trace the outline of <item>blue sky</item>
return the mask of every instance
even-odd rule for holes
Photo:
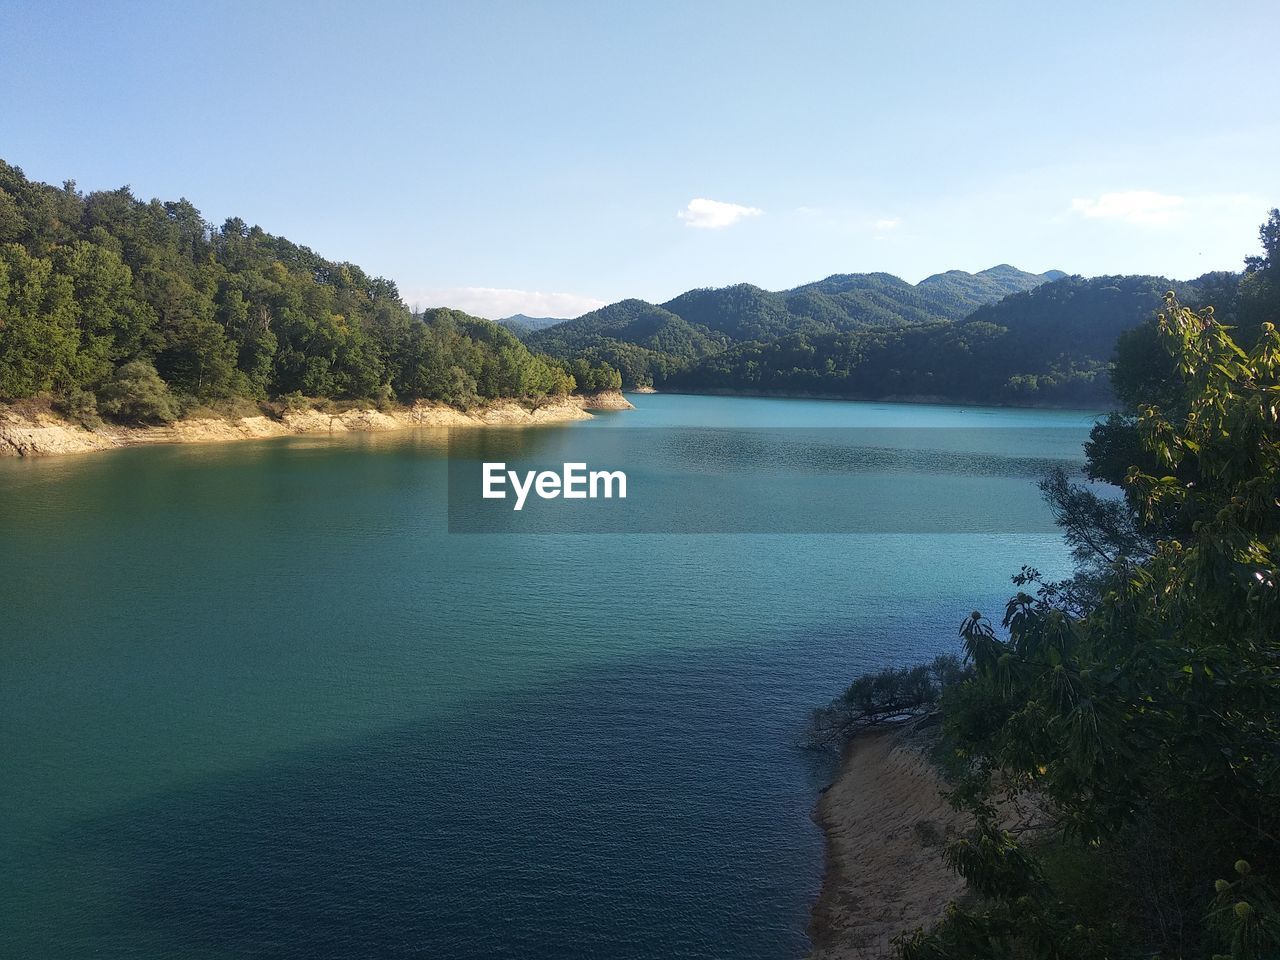
[[[913,280],[949,268],[976,270],[998,263],[1082,273],[1157,273],[1186,279],[1211,269],[1234,269],[1257,248],[1257,227],[1280,198],[1280,108],[1275,104],[1274,53],[1280,10],[1275,2],[1036,4],[745,2],[180,3],[14,2],[0,3],[0,155],[36,179],[100,190],[130,184],[138,196],[191,199],[214,223],[233,215],[394,280],[410,304],[459,306],[492,318],[516,311],[567,316],[630,295],[661,302],[687,288],[747,281],[776,290],[839,272],[885,270]]]

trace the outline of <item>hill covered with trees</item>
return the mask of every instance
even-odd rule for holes
[[[776,339],[739,344],[671,374],[666,382],[671,389],[798,393],[870,399],[892,397],[930,397],[971,402],[1023,404],[1034,403],[1068,404],[1106,402],[1112,394],[1107,373],[1120,336],[1154,316],[1166,291],[1175,290],[1189,303],[1198,303],[1221,284],[1221,275],[1211,275],[1215,283],[1182,284],[1159,277],[1068,277],[979,308],[961,321],[828,333],[801,332]]]
[[[567,392],[577,386],[567,363],[534,354],[511,333],[488,321],[444,308],[411,315],[392,281],[370,276],[354,264],[334,261],[234,217],[214,227],[187,201],[142,201],[126,188],[82,194],[71,181],[59,188],[27,179],[19,169],[0,161],[0,402],[50,393],[75,416],[93,417],[100,401],[106,413],[137,419],[165,420],[192,406],[290,395],[374,401],[429,399],[465,406],[487,397],[534,397]],[[579,364],[593,384],[617,382],[616,372]]]
[[[1151,349],[1125,337],[1153,317],[1170,289],[1190,305],[1215,305],[1221,317],[1257,328],[1260,322],[1239,299],[1240,273],[1211,273],[1188,283],[1143,276],[1069,277],[1055,271],[1036,276],[1003,265],[975,275],[953,270],[912,285],[885,274],[840,275],[776,294],[748,285],[688,292],[661,306],[627,300],[525,337],[528,343],[557,357],[580,353],[619,368],[625,382],[691,392],[805,394],[866,399],[921,398],[1000,404],[1105,404],[1114,397],[1108,372],[1117,350]]]
[[[532,348],[557,357],[581,355],[618,369],[627,385],[647,385],[664,380],[677,370],[700,358],[725,349],[731,341],[723,336],[715,336],[704,327],[696,326],[666,308],[630,298],[527,336],[524,341]]]
[[[978,306],[996,301],[1009,294],[1027,290],[1065,275],[1057,271],[1036,275],[1003,264],[976,274],[957,271],[934,275],[914,285],[886,273],[837,275],[777,294],[746,284],[717,289],[690,290],[661,306],[689,322],[734,341],[767,339],[795,332],[847,331],[880,326],[893,326],[961,319]]]
[[[1009,294],[1031,289],[1064,275],[1058,271],[1034,275],[1004,264],[976,274],[956,271],[935,275],[915,285],[884,273],[837,275],[787,291],[771,292],[749,284],[691,290],[659,306],[629,299],[524,337],[529,346],[561,358],[581,352],[619,368],[627,384],[665,384],[668,378],[689,368],[693,362],[748,341],[766,342],[796,334],[815,336],[882,327],[886,328],[961,319],[980,305],[992,303]]]

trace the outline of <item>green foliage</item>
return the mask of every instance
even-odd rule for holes
[[[69,420],[87,429],[96,429],[103,424],[98,410],[97,399],[92,392],[73,386],[54,398],[52,405],[53,409]]]
[[[149,424],[165,424],[173,422],[178,416],[178,407],[170,393],[167,385],[152,365],[143,360],[135,360],[121,366],[102,386],[99,395],[98,407],[103,413],[126,422]]]
[[[491,323],[450,310],[410,315],[392,282],[368,276],[356,265],[325,260],[310,250],[231,218],[218,228],[206,223],[190,202],[140,201],[127,188],[83,195],[70,183],[61,189],[27,180],[20,170],[0,161],[0,402],[51,391],[101,391],[105,414],[155,422],[168,418],[172,404],[219,403],[296,393],[319,399],[391,401],[424,398],[465,405],[496,397],[539,398],[572,390],[572,379],[559,362],[533,354],[511,334]],[[155,370],[174,396],[159,401],[153,384],[139,379],[137,362]],[[138,403],[128,395],[131,389],[143,391]]]
[[[1059,603],[1075,612],[1097,599],[1105,588],[1118,565],[1138,563],[1149,558],[1155,549],[1156,538],[1151,525],[1142,522],[1133,509],[1133,503],[1125,499],[1102,495],[1087,487],[1073,482],[1061,467],[1053,469],[1040,483],[1040,488],[1071,551],[1076,569],[1076,575],[1063,586]],[[1026,567],[1019,578],[1025,582],[1039,582],[1038,572]]]
[[[719,336],[726,341],[752,340],[780,336],[796,329],[797,319],[788,311],[786,294],[768,292],[747,283],[723,288],[691,290],[662,305],[662,309],[667,310],[695,328],[704,331],[711,337]]]
[[[1149,320],[1120,334],[1117,340],[1111,379],[1116,399],[1127,410],[1135,409],[1141,404],[1152,402],[1170,410],[1185,399],[1174,394],[1181,392],[1182,384],[1176,373],[1175,361],[1164,346],[1153,316]]]
[[[593,363],[584,357],[579,357],[568,364],[568,371],[573,378],[577,389],[582,392],[592,393],[601,391],[622,389],[622,375],[619,371],[606,363]]]
[[[1039,588],[1013,597],[1002,618],[1007,640],[976,612],[961,628],[974,675],[944,696],[947,734],[968,760],[968,772],[954,797],[979,819],[976,834],[953,843],[947,856],[981,898],[972,909],[953,908],[935,931],[905,937],[901,951],[907,958],[1189,956],[1218,951],[1236,958],[1271,957],[1280,952],[1280,920],[1274,887],[1280,866],[1280,620],[1280,336],[1265,322],[1251,351],[1239,347],[1209,308],[1196,312],[1170,296],[1156,327],[1173,358],[1184,405],[1173,415],[1149,405],[1138,416],[1137,432],[1151,469],[1135,464],[1127,474],[1133,518],[1126,526],[1110,508],[1100,525],[1115,521],[1126,537],[1138,529],[1179,532],[1150,542],[1149,553],[1119,546],[1109,575],[1087,601],[1026,571],[1017,582]],[[1055,819],[1049,849],[1087,852],[1107,884],[1124,893],[1123,909],[1099,916],[1087,896],[1041,865],[1052,860],[999,828],[994,800],[1001,789],[1033,795]],[[1222,880],[1224,870],[1243,857],[1236,881]],[[1083,516],[1097,504],[1073,504]]]
[[[1245,274],[1240,283],[1238,300],[1235,304],[1234,315],[1225,317],[1225,321],[1239,324],[1240,332],[1237,338],[1241,343],[1250,344],[1256,339],[1265,323],[1274,322],[1280,314],[1280,209],[1273,209],[1259,231],[1263,254],[1247,258]]]
[[[0,400],[29,396],[43,391],[70,386],[76,382],[78,369],[78,335],[71,283],[67,277],[57,275],[50,260],[31,256],[21,245],[11,243],[0,246]]]

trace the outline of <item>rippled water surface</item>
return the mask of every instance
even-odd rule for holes
[[[997,615],[1021,563],[1064,573],[1065,551],[1052,533],[797,535],[651,533],[554,535],[448,533],[446,436],[425,432],[143,449],[0,464],[0,929],[4,956],[52,958],[793,958],[803,956],[808,908],[821,880],[822,839],[809,814],[829,767],[791,745],[808,709],[832,697],[855,671],[957,650],[957,624],[974,606]],[[647,426],[689,432],[690,463],[714,472],[715,449],[696,439],[707,427],[895,428],[1027,429],[1026,449],[968,452],[974,470],[905,468],[891,485],[976,502],[998,498],[1037,510],[1029,466],[1076,456],[1093,417],[1086,412],[997,410],[782,400],[638,396],[638,410],[540,430],[557,453],[606,429],[619,467],[670,485],[647,496],[681,496],[680,470],[656,470]],[[485,450],[518,457],[530,439],[496,431]]]

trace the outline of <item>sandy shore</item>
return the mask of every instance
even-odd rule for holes
[[[813,945],[811,960],[870,960],[891,955],[891,938],[904,930],[926,927],[940,918],[947,904],[964,893],[964,882],[943,861],[944,840],[966,828],[967,822],[943,797],[944,781],[919,745],[895,731],[857,736],[846,748],[838,777],[822,794],[814,816],[826,833],[826,870],[823,886],[813,911],[809,933]]]
[[[333,414],[313,409],[286,412],[277,419],[263,415],[235,418],[189,418],[161,427],[107,425],[90,431],[47,411],[0,407],[0,456],[42,456],[91,451],[154,443],[209,443],[296,435],[394,430],[415,427],[458,427],[535,425],[591,419],[590,410],[627,410],[633,407],[619,392],[610,391],[593,395],[576,395],[549,402],[532,410],[516,401],[497,401],[465,412],[442,404],[420,402],[409,408],[388,410],[356,409]]]

